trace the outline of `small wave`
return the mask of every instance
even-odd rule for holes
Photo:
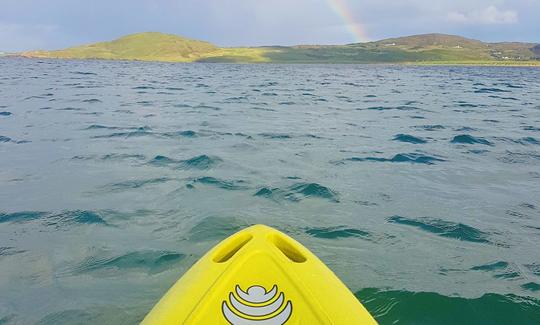
[[[505,100],[519,101],[519,99],[514,97],[504,97],[492,95],[488,97],[493,98]]]
[[[81,102],[88,103],[101,103],[102,101],[98,99],[94,99],[96,98],[92,99],[86,99]]]
[[[413,292],[401,290],[394,290],[386,291],[374,288],[367,288],[354,293],[380,324],[478,324],[505,325],[510,324],[531,325],[540,323],[540,300],[532,297],[524,297],[511,294],[503,295],[492,293],[485,294],[478,298],[451,297],[432,292]]]
[[[44,94],[42,95],[36,95],[27,97],[22,100],[42,99],[47,99],[45,98],[53,96],[53,94]]]
[[[524,284],[520,286],[525,290],[533,292],[537,292],[540,291],[540,284],[533,282],[529,282]]]
[[[155,87],[151,86],[138,86],[131,88],[134,90],[149,90],[156,89]]]
[[[44,225],[49,226],[57,226],[75,224],[107,224],[107,223],[99,212],[80,210],[74,210],[72,211],[66,211],[57,213],[34,211],[26,211],[10,213],[0,213],[0,223],[23,223],[36,220],[43,222]]]
[[[74,224],[99,224],[106,225],[107,223],[103,218],[103,216],[98,212],[92,211],[76,210],[74,211],[68,211],[53,215],[47,217],[46,225],[53,226],[65,225]]]
[[[42,218],[47,216],[48,214],[46,212],[26,211],[21,211],[23,212],[5,213],[0,213],[0,223],[14,222],[13,223],[25,222]]]
[[[143,126],[132,126],[126,127],[114,126],[110,126],[98,124],[93,124],[89,126],[84,130],[98,130],[102,129],[109,130],[125,130],[146,131],[150,131],[153,129],[147,125]]]
[[[522,279],[523,277],[519,271],[519,270],[513,268],[509,268],[509,269],[504,270],[504,272],[493,275],[494,278],[511,280]]]
[[[152,160],[148,162],[148,164],[160,167],[178,164],[179,162],[180,161],[161,155],[156,155]]]
[[[458,104],[459,107],[466,108],[475,108],[479,107],[479,105],[467,103],[462,103]]]
[[[201,184],[208,185],[227,190],[241,190],[246,189],[245,181],[241,180],[224,180],[212,177],[207,176],[203,177],[197,178],[193,180],[192,185],[197,183]]]
[[[523,130],[532,131],[540,132],[540,127],[536,127],[531,125],[527,126],[523,126],[522,128]]]
[[[427,143],[427,141],[421,138],[406,134],[398,134],[394,137],[393,141],[397,141],[410,143],[417,144],[422,144]]]
[[[421,164],[432,165],[438,162],[442,162],[447,161],[443,159],[425,155],[417,153],[402,153],[394,155],[392,158],[368,157],[354,157],[346,159],[344,161],[362,162],[366,161],[377,162],[406,163]]]
[[[75,160],[80,160],[84,161],[91,160],[112,161],[119,160],[143,160],[146,158],[144,155],[138,154],[121,154],[114,153],[110,154],[106,154],[101,156],[93,155],[80,155],[74,156],[70,159]]]
[[[533,204],[524,202],[519,205],[519,207],[533,210],[536,210],[536,206]]]
[[[508,90],[506,90],[498,88],[482,88],[475,90],[474,93],[496,93],[511,92]]]
[[[213,167],[223,161],[220,158],[216,157],[212,157],[205,155],[200,155],[186,160],[181,160],[180,163],[180,167],[187,168],[203,169],[203,170],[212,168]]]
[[[70,73],[80,75],[98,75],[95,73],[91,72],[75,71],[74,72],[70,72]]]
[[[12,115],[12,113],[8,111],[0,111],[0,116],[8,116]]]
[[[188,104],[174,104],[173,107],[178,108],[192,108],[192,106]]]
[[[124,160],[143,160],[147,157],[141,154],[124,154],[112,153],[110,154],[106,154],[101,156],[99,159],[103,161]]]
[[[533,137],[525,137],[515,140],[513,140],[515,143],[523,145],[540,145],[540,141]]]
[[[218,157],[213,156],[201,155],[185,160],[178,160],[167,157],[162,155],[158,155],[151,160],[149,164],[162,167],[165,166],[173,166],[177,168],[190,169],[199,169],[204,170],[209,169],[223,161]]]
[[[152,185],[160,184],[168,182],[173,179],[168,178],[161,178],[143,179],[134,180],[130,180],[121,182],[113,183],[103,186],[102,189],[112,192],[124,191],[134,189],[136,189]]]
[[[93,124],[83,129],[86,130],[98,130],[103,129],[116,130],[123,129],[125,128],[118,127],[114,127],[102,125],[97,124]]]
[[[503,84],[499,84],[508,88],[519,89],[525,88],[523,86],[511,84],[512,83],[501,83]]]
[[[258,107],[254,106],[249,109],[258,110],[272,112],[273,112],[277,111],[274,109],[262,107]]]
[[[84,111],[84,109],[83,108],[73,107],[64,107],[66,108],[62,108],[56,109],[59,111]]]
[[[461,144],[480,144],[492,146],[493,144],[487,140],[483,138],[477,137],[472,136],[468,134],[463,134],[455,136],[450,142],[452,143]]]
[[[328,239],[332,239],[354,237],[370,237],[371,233],[362,230],[351,228],[347,228],[343,226],[337,226],[339,227],[315,228],[310,228],[305,231],[308,234],[314,237]]]
[[[6,142],[10,142],[13,140],[9,137],[0,135],[0,144],[1,142],[8,143]]]
[[[515,139],[507,137],[493,137],[493,139],[498,141],[523,145],[525,146],[532,145],[540,145],[540,141],[533,137],[526,137]]]
[[[233,103],[237,103],[246,102],[248,99],[248,97],[244,96],[236,96],[232,97],[229,97],[224,100],[227,102]]]
[[[194,131],[190,130],[185,130],[183,131],[169,132],[163,133],[164,136],[169,137],[179,137],[194,138],[198,136],[198,133]]]
[[[412,128],[419,129],[427,131],[436,131],[445,129],[445,127],[441,125],[420,125],[416,126],[412,126],[414,127]]]
[[[504,269],[508,267],[509,263],[504,261],[499,261],[493,263],[477,266],[472,267],[471,270],[484,271],[492,271],[497,270]]]
[[[155,103],[152,101],[137,101],[136,104],[144,106],[151,106]]]
[[[473,131],[477,131],[477,129],[470,127],[462,127],[454,129],[454,131],[463,132]]]
[[[264,187],[260,189],[254,194],[255,196],[268,198],[276,201],[287,200],[297,202],[307,198],[315,198],[326,199],[336,203],[339,202],[338,194],[329,188],[316,183],[297,183],[285,189]]]
[[[62,272],[61,275],[76,275],[94,272],[116,270],[120,274],[129,271],[142,271],[151,274],[157,274],[165,271],[169,269],[180,261],[185,258],[185,254],[167,251],[138,251],[112,257],[89,257],[77,265]],[[100,276],[104,275],[100,272]]]
[[[27,251],[25,250],[20,250],[15,248],[15,247],[8,246],[6,247],[0,247],[0,257],[3,256],[10,256],[19,254],[24,253]],[[0,324],[2,324],[1,321]]]
[[[420,108],[412,106],[400,105],[402,106],[378,106],[368,107],[367,110],[376,110],[380,111],[391,110],[419,110]]]
[[[439,219],[425,218],[419,218],[415,219],[398,216],[394,216],[387,218],[388,222],[415,227],[422,230],[444,237],[478,243],[490,243],[490,241],[487,233],[470,226],[460,223],[451,222]]]
[[[280,133],[259,133],[258,135],[264,138],[271,139],[288,139],[292,138],[292,136],[288,134]]]
[[[125,132],[117,132],[109,134],[93,136],[92,138],[96,139],[105,138],[119,138],[117,137],[126,138],[134,137],[151,136],[155,136],[156,134],[150,131],[149,132],[147,127],[142,127],[133,131]]]

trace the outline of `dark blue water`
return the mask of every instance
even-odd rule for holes
[[[228,235],[248,225],[262,223],[279,228],[299,240],[326,262],[383,324],[540,324],[540,68],[424,67],[364,65],[223,65],[88,61],[48,61],[2,58],[0,62],[0,324],[137,323],[160,297],[206,250]]]

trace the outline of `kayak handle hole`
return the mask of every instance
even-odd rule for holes
[[[291,261],[297,263],[302,263],[307,260],[305,256],[288,240],[278,235],[273,235],[270,239],[273,244]]]
[[[228,240],[223,244],[221,246],[218,251],[214,256],[213,261],[217,263],[222,263],[226,262],[230,259],[245,245],[254,237],[248,233],[243,233],[245,234],[240,234],[233,237]]]

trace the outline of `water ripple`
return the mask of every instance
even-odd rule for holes
[[[254,195],[260,197],[268,198],[277,201],[287,200],[289,201],[298,202],[307,198],[316,198],[325,199],[334,202],[339,202],[338,195],[337,193],[329,188],[316,183],[298,183],[284,189],[278,188],[272,188],[264,187],[259,189]]]
[[[463,135],[458,135],[454,137],[451,141],[451,143],[462,144],[478,144],[489,145],[489,146],[493,145],[492,143],[487,140],[483,138],[477,137],[472,136],[468,134],[461,134]]]
[[[120,276],[124,276],[126,271],[141,271],[150,274],[155,274],[163,272],[169,269],[183,259],[186,255],[181,253],[166,251],[136,251],[127,253],[122,255],[109,257],[99,256],[94,256],[87,258],[82,262],[58,273],[62,276],[71,275],[78,275],[88,273],[99,272],[98,276],[103,276],[105,271],[113,271]]]
[[[411,226],[422,230],[431,233],[444,237],[478,243],[490,243],[489,234],[480,230],[465,224],[452,222],[439,219],[425,218],[416,218],[416,219],[398,216],[394,216],[387,218],[388,222],[402,225]]]
[[[99,224],[106,225],[107,223],[99,212],[79,210],[72,211],[66,211],[58,213],[34,211],[27,211],[8,213],[0,213],[0,223],[24,223],[36,220],[42,222],[43,225],[48,226],[57,226],[79,224]]]
[[[488,293],[476,298],[451,297],[432,292],[415,292],[400,290],[392,290],[388,291],[372,288],[367,288],[355,293],[380,324],[474,324],[505,325],[510,324],[531,325],[540,323],[540,315],[538,311],[540,307],[540,300],[532,297],[522,297],[511,294],[505,295]]]
[[[372,233],[354,228],[348,228],[344,226],[338,226],[336,227],[310,228],[306,229],[306,233],[314,237],[328,239],[333,239],[353,237],[370,237]]]
[[[396,141],[411,143],[416,144],[422,144],[427,143],[427,141],[421,138],[406,134],[398,134],[396,135],[395,135],[393,140]]]
[[[354,157],[345,159],[341,161],[362,162],[368,161],[369,162],[380,162],[403,163],[408,163],[419,164],[432,165],[438,162],[442,162],[446,161],[444,159],[418,153],[401,153],[395,155],[391,158],[371,157]]]

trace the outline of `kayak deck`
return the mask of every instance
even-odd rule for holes
[[[256,324],[260,325],[281,324],[377,324],[371,315],[338,278],[312,253],[299,243],[286,235],[272,228],[261,225],[255,225],[239,232],[222,241],[199,260],[166,294],[145,318],[142,324]]]

